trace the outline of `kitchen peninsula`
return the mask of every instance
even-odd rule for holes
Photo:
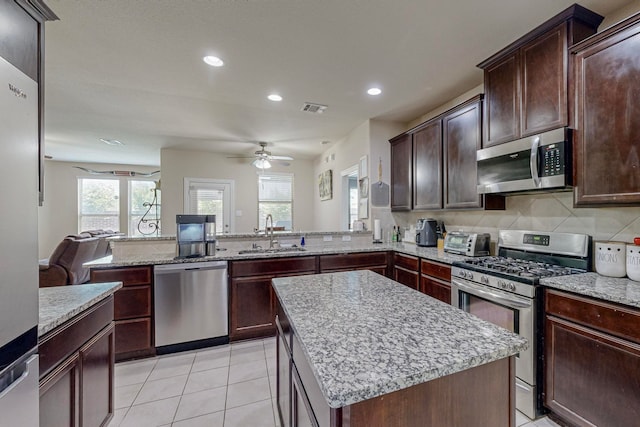
[[[470,425],[513,426],[515,421],[514,394],[514,355],[529,345],[525,339],[370,271],[354,271],[273,279],[273,284],[278,300],[277,330],[278,404],[282,425],[351,426],[447,426]]]

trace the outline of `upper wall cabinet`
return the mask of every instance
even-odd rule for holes
[[[482,126],[482,116],[481,97],[477,97],[445,115],[442,120],[444,155],[444,208],[477,208],[482,207],[482,196],[477,193],[477,174],[476,151],[481,148],[482,136],[481,132]]]
[[[413,209],[441,209],[443,206],[443,194],[442,190],[443,186],[442,161],[442,122],[440,118],[436,118],[427,122],[415,130],[413,134]]]
[[[556,128],[570,125],[569,86],[570,66],[567,47],[595,33],[603,17],[577,5],[573,5],[478,65],[484,70],[485,96],[483,147],[488,147]]]
[[[576,72],[576,101],[577,129],[574,134],[576,180],[574,190],[575,206],[611,204],[640,204],[640,112],[640,13],[623,21],[571,48]]]
[[[407,211],[412,209],[412,134],[402,134],[390,140],[391,148],[391,209],[398,211]]]
[[[482,208],[496,210],[505,210],[504,196],[492,195],[480,196],[477,192],[477,180],[476,151],[481,148],[482,130],[482,96],[480,95],[390,140],[391,148],[391,207],[393,211],[420,210],[457,209]]]

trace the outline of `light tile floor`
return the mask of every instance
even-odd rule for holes
[[[280,427],[275,404],[276,343],[274,338],[236,343],[189,352],[179,353],[117,364],[115,370],[115,413],[109,427],[257,427]],[[516,427],[559,427],[546,417],[533,421],[517,412]]]

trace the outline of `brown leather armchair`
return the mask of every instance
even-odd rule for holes
[[[82,266],[85,263],[111,254],[109,243],[105,238],[119,234],[109,230],[92,230],[75,235],[68,235],[62,240],[53,252],[47,262],[41,262],[39,268],[39,287],[45,287],[80,284],[89,281],[89,269]]]

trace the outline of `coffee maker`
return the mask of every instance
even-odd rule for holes
[[[445,230],[443,222],[441,221],[429,218],[430,219],[418,219],[416,225],[416,245],[423,247],[436,247],[438,239],[443,237]]]
[[[176,255],[177,258],[185,258],[204,257],[206,254],[206,243],[205,231],[206,215],[176,215],[176,227],[177,233],[176,238],[177,242]]]

